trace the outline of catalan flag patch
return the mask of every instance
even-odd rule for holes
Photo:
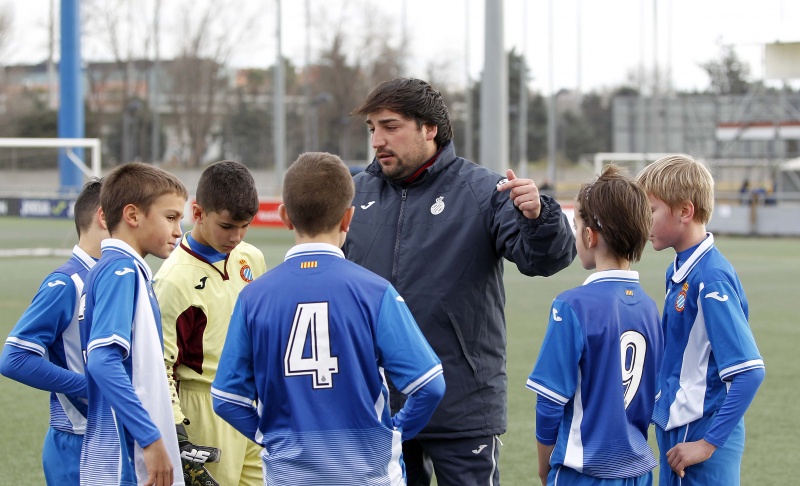
[[[626,289],[625,292],[626,296],[632,296],[634,295],[634,291],[630,289]]]
[[[300,264],[301,269],[315,268],[319,265],[317,261],[304,261],[306,262],[301,262],[301,266]]]

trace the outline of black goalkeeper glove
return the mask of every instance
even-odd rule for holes
[[[219,486],[219,484],[210,474],[203,465],[208,462],[219,462],[221,454],[221,450],[214,447],[194,445],[190,442],[183,424],[176,424],[176,430],[177,434],[184,479],[186,486]]]

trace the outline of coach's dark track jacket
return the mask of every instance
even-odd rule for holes
[[[515,263],[523,274],[531,276],[549,276],[568,266],[576,255],[574,235],[558,203],[549,196],[541,196],[542,210],[538,220],[528,220],[512,203],[507,192],[497,191],[497,183],[505,178],[457,155],[450,141],[442,149],[434,163],[409,185],[398,183],[384,176],[379,163],[374,160],[363,173],[356,176],[355,214],[344,247],[347,258],[388,279],[405,300],[423,333],[442,361],[447,392],[429,423],[417,438],[457,438],[500,434],[506,431],[506,334],[504,313],[503,258]],[[392,398],[392,411],[397,412],[403,402],[395,391]],[[545,326],[546,315],[529,324]]]

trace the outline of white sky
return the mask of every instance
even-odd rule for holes
[[[708,84],[708,77],[698,64],[719,58],[720,44],[732,44],[742,59],[749,63],[753,78],[763,78],[763,44],[777,41],[800,42],[800,0],[504,0],[505,46],[525,53],[533,72],[532,88],[547,94],[550,90],[549,33],[551,4],[553,32],[553,82],[555,89],[580,87],[585,90],[619,86],[637,74],[640,64],[650,73],[656,60],[662,76],[670,68],[672,84],[679,89],[705,89]],[[363,32],[364,11],[378,15],[372,26],[398,43],[404,24],[409,37],[410,75],[425,77],[427,63],[446,64],[449,68],[447,82],[463,87],[466,78],[467,46],[469,50],[469,69],[474,80],[483,66],[484,28],[484,0],[309,0],[317,22],[311,33],[312,60],[332,25],[344,25],[350,31]],[[252,18],[255,28],[233,53],[232,62],[237,66],[267,67],[275,63],[275,0],[218,0],[217,4],[236,3],[239,7],[226,10],[232,25],[240,25]],[[14,18],[11,42],[4,55],[6,63],[35,63],[44,60],[47,50],[47,19],[51,1],[58,7],[62,0],[0,0],[0,6],[11,6]],[[306,31],[305,0],[282,0],[283,53],[300,66],[304,64]],[[177,26],[186,15],[180,7],[187,4],[179,0],[162,0],[164,5],[162,20],[162,56],[167,57],[176,44]],[[96,40],[101,35],[93,33],[94,40],[85,41],[83,51],[84,59],[111,58],[106,43]],[[128,1],[138,15],[151,8],[155,0],[94,0],[99,2]],[[469,35],[465,36],[468,12],[469,16]],[[653,17],[654,7],[657,11],[657,22]]]

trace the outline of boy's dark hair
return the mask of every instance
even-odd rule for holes
[[[348,168],[338,156],[323,152],[308,152],[300,155],[291,165],[285,173],[283,188],[283,202],[289,217],[298,234],[311,237],[332,230],[338,226],[344,214],[351,205],[355,191],[353,180]]]
[[[351,112],[350,116],[366,116],[385,109],[399,114],[409,119],[415,120],[419,129],[424,125],[433,125],[439,127],[434,140],[439,149],[453,138],[452,128],[447,108],[439,91],[434,90],[430,84],[422,80],[411,78],[396,78],[389,81],[385,81],[372,91],[362,105]]]
[[[82,233],[89,230],[97,210],[100,206],[100,196],[102,179],[93,178],[86,182],[76,200],[73,209],[74,219],[77,233],[80,238]]]
[[[174,194],[187,198],[188,194],[185,187],[177,177],[170,173],[148,164],[137,162],[130,162],[117,167],[104,178],[100,195],[100,199],[109,233],[113,233],[121,222],[124,208],[132,203],[147,214],[155,200],[165,194]]]
[[[598,232],[602,235],[614,256],[633,262],[639,261],[649,238],[652,221],[652,215],[647,195],[641,185],[628,175],[618,166],[610,164],[605,167],[596,181],[582,185],[576,199],[576,217],[580,217],[586,227]]]
[[[259,207],[259,201],[254,179],[252,175],[246,166],[238,162],[230,160],[222,160],[208,166],[202,173],[198,183],[195,197],[198,205],[202,207],[204,211],[220,213],[226,210],[234,221],[250,221],[257,214]]]

